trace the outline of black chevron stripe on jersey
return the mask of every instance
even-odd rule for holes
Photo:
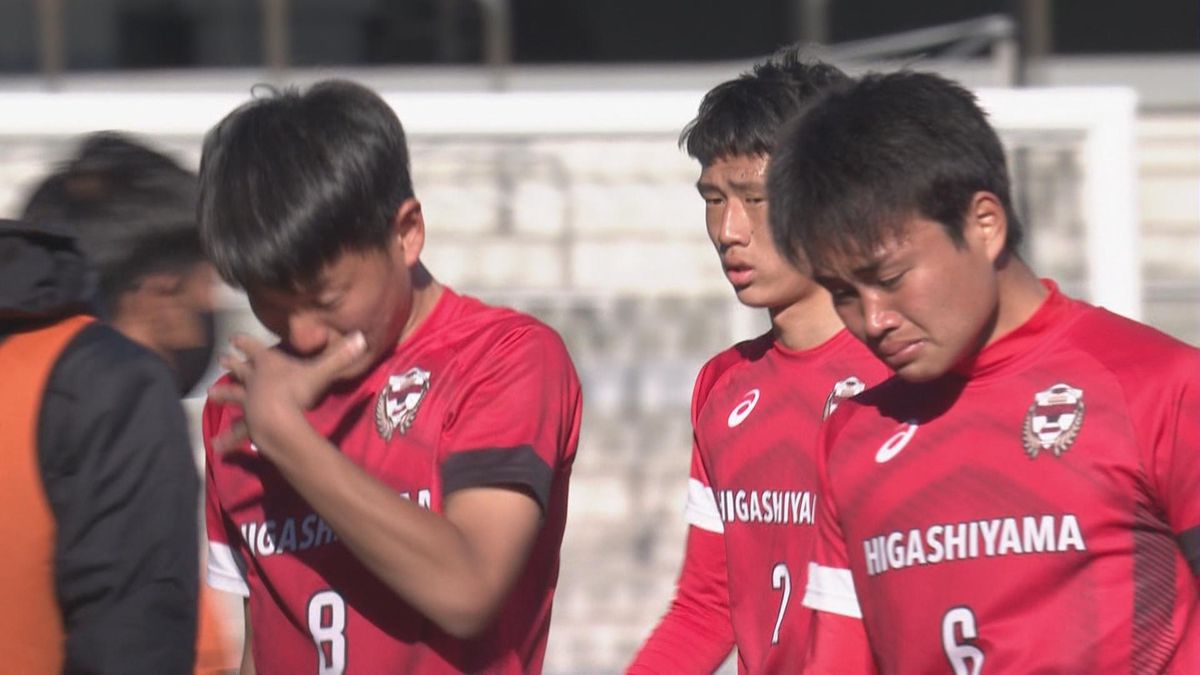
[[[1179,534],[1179,540],[1181,548],[1193,574],[1200,577],[1200,526],[1196,526]]]
[[[553,478],[553,471],[530,445],[521,445],[510,448],[488,448],[454,452],[442,465],[443,494],[447,495],[460,489],[504,485],[514,485],[528,488],[544,511],[548,506]]]

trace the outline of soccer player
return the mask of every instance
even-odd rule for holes
[[[426,226],[411,184],[405,135],[395,113],[373,91],[346,81],[323,81],[304,91],[288,90],[248,102],[221,121],[205,138],[201,166],[200,220],[203,244],[222,277],[247,291],[254,314],[281,339],[274,348],[242,335],[232,342],[241,355],[222,359],[231,373],[212,388],[203,418],[208,458],[209,583],[248,596],[244,672],[281,673],[537,673],[542,666],[566,512],[568,482],[578,438],[581,402],[580,386],[564,346],[555,332],[528,316],[483,304],[439,284],[421,262]]]
[[[56,673],[187,673],[192,668],[196,635],[196,596],[199,556],[196,511],[199,485],[184,418],[170,371],[158,357],[86,312],[91,297],[90,268],[72,231],[62,224],[0,220],[0,369],[4,379],[0,392],[0,535],[6,547],[0,570],[0,644],[5,672],[36,675]]]
[[[201,249],[195,212],[198,188],[197,176],[167,156],[126,135],[106,131],[83,137],[75,153],[35,186],[21,216],[31,222],[71,225],[98,278],[98,294],[91,304],[116,330],[160,356],[173,372],[180,396],[192,391],[208,367],[215,346],[214,313],[215,276]],[[212,595],[200,586],[195,674],[225,672],[237,666],[236,652],[227,643],[224,621]],[[189,526],[196,514],[186,513]]]
[[[1023,227],[1013,212],[1005,156],[996,134],[970,92],[936,75],[903,72],[869,76],[822,99],[782,135],[769,174],[772,229],[780,249],[808,261],[848,328],[895,371],[896,377],[842,407],[824,426],[819,447],[821,478],[817,552],[803,602],[817,611],[809,671],[836,672],[830,663],[850,649],[869,650],[879,671],[890,673],[1115,673],[1200,672],[1200,626],[1195,624],[1200,566],[1200,351],[1135,322],[1065,296],[1052,281],[1038,279],[1017,253]]]
[[[686,515],[689,527],[683,566],[672,605],[629,669],[633,673],[712,673],[736,645],[740,672],[785,672],[800,663],[806,642],[810,611],[799,604],[810,558],[816,512],[815,442],[819,422],[843,400],[886,378],[888,370],[843,328],[826,293],[801,269],[789,265],[773,246],[767,220],[766,169],[775,135],[784,122],[821,89],[848,78],[828,64],[805,61],[798,47],[782,50],[740,77],[718,85],[704,97],[697,116],[683,131],[681,142],[702,167],[696,189],[704,200],[707,231],[740,303],[768,310],[772,328],[757,338],[736,344],[712,358],[697,376],[692,405],[694,440]]]

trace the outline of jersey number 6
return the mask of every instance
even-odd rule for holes
[[[981,675],[984,659],[984,655],[981,649],[969,641],[978,639],[976,619],[971,609],[964,606],[950,609],[945,615],[942,624],[942,641],[947,656],[955,675]]]

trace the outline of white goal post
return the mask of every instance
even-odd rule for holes
[[[1083,176],[1080,205],[1084,233],[1088,300],[1137,321],[1142,318],[1142,277],[1139,250],[1136,161],[1136,94],[1131,88],[1110,88],[996,89],[980,90],[979,95],[995,126],[1003,133],[1054,131],[1079,134],[1080,164]]]

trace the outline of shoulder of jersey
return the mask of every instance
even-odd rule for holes
[[[1178,367],[1186,371],[1188,363],[1195,365],[1200,359],[1200,350],[1145,324],[1117,315],[1104,309],[1084,305],[1085,311],[1069,330],[1068,338],[1072,344],[1113,369],[1131,369],[1137,371],[1150,369],[1160,373],[1165,368]]]
[[[861,419],[871,420],[879,417],[888,418],[890,405],[896,402],[911,402],[911,395],[906,390],[906,383],[899,378],[893,376],[879,384],[866,390],[852,398],[841,401],[836,408],[823,422],[824,435],[829,439],[837,438],[854,420],[860,419],[860,414],[873,409],[878,411],[876,415],[869,415]],[[830,441],[825,449],[832,448],[834,444]]]
[[[769,332],[758,337],[740,342],[726,349],[709,359],[701,369],[697,377],[696,388],[696,393],[701,400],[705,399],[709,393],[724,376],[741,364],[754,361],[762,357],[771,347],[773,341]]]
[[[898,401],[902,402],[911,400],[911,396],[906,389],[909,385],[899,378],[891,376],[853,397],[839,403],[836,410],[828,416],[828,421],[835,426],[843,426],[856,412],[869,408],[879,408],[886,409],[892,406]]]
[[[513,338],[531,340],[548,348],[566,350],[561,337],[554,329],[533,316],[510,308],[489,305],[474,298],[464,296],[464,307],[455,318],[441,329],[448,339],[468,343],[482,341],[490,346]]]

